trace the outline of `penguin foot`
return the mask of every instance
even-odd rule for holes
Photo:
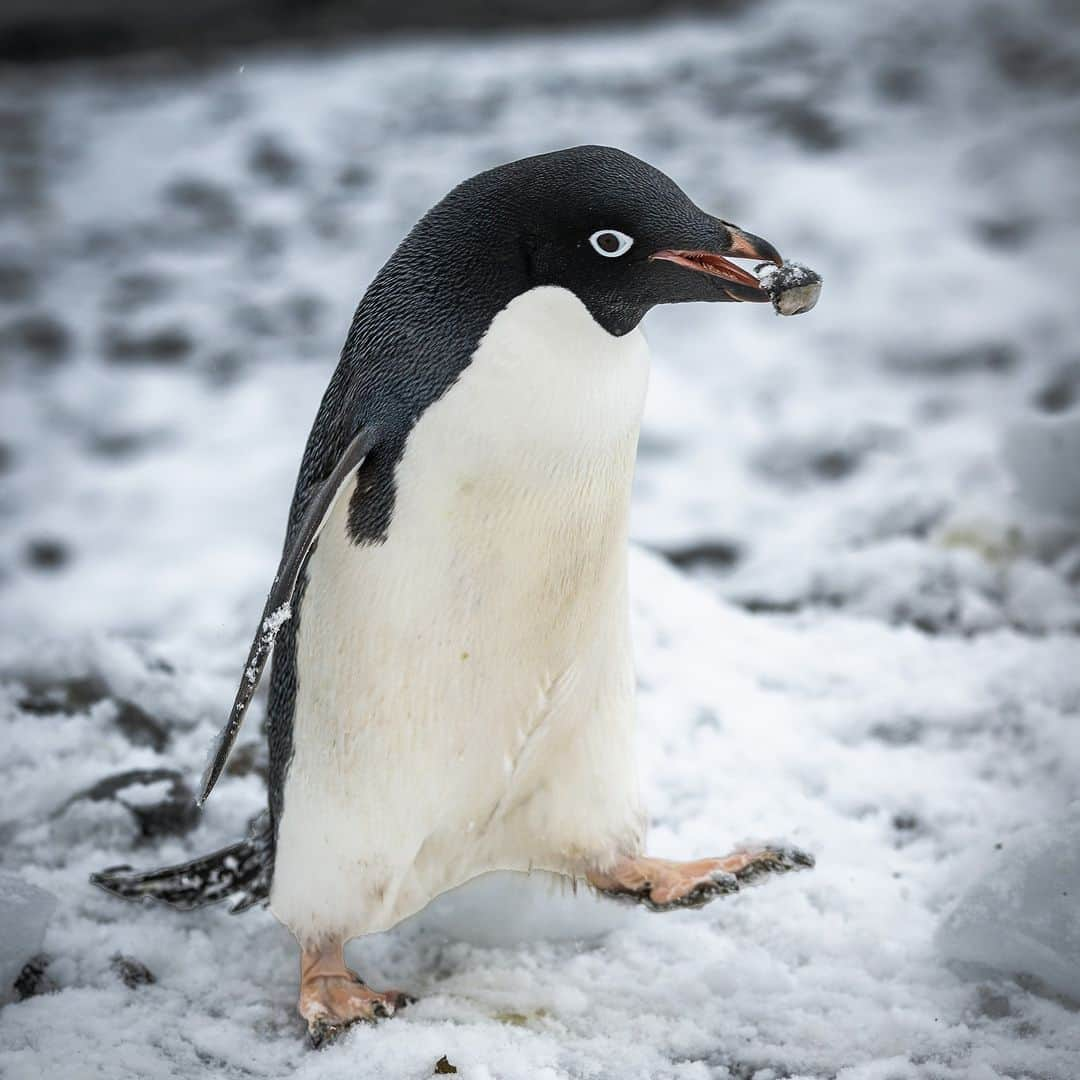
[[[613,899],[640,904],[655,912],[701,907],[718,897],[739,891],[742,886],[756,883],[768,875],[811,867],[815,864],[812,856],[792,846],[765,846],[734,852],[724,857],[681,862],[645,857],[628,857],[620,860],[607,872],[591,871],[586,875],[589,883],[601,893]]]
[[[307,1023],[309,1038],[313,1047],[317,1049],[331,1042],[352,1024],[359,1022],[373,1023],[392,1016],[415,999],[398,990],[378,992],[367,986],[362,979],[344,965],[341,945],[334,948],[304,951],[301,962],[301,983],[298,1010]]]
[[[335,976],[321,976],[302,986],[298,1010],[307,1022],[309,1037],[314,1048],[318,1048],[332,1041],[348,1027],[357,1022],[373,1022],[390,1017],[414,999],[399,991],[375,991],[365,985],[356,975],[350,974]]]

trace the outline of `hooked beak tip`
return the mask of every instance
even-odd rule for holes
[[[779,267],[783,265],[783,258],[774,246],[762,238],[732,226],[728,226],[731,238],[730,247],[723,253],[731,257],[740,258],[754,259],[760,262],[770,262]]]

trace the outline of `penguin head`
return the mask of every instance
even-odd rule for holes
[[[555,285],[572,291],[610,334],[627,334],[655,305],[697,301],[769,301],[769,297],[752,274],[728,260],[738,258],[782,264],[781,256],[770,243],[698,208],[668,175],[617,148],[583,146],[519,160],[483,173],[455,189],[447,199],[475,220],[484,244],[504,272],[520,274],[522,288]]]

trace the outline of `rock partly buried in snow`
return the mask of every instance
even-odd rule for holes
[[[774,309],[781,315],[789,316],[809,312],[816,304],[820,294],[822,279],[817,272],[800,263],[785,261],[780,268],[771,263],[760,263],[755,269],[761,287],[770,295]]]
[[[135,958],[116,953],[111,957],[110,966],[112,970],[124,985],[131,989],[144,985],[154,984],[157,980],[155,976],[145,964]]]
[[[20,1001],[44,994],[57,992],[60,988],[48,971],[52,958],[43,952],[34,955],[24,964],[14,982],[12,989],[16,1000]]]
[[[986,968],[1011,976],[1021,974],[1035,977],[1051,990],[1080,1003],[1080,802],[1065,822],[1026,828],[1005,839],[994,853],[993,861],[945,919],[936,937],[941,952],[951,960]]]
[[[65,815],[78,814],[79,802],[112,803],[125,809],[135,821],[142,837],[149,838],[161,835],[182,835],[194,827],[199,817],[192,789],[178,772],[168,769],[134,769],[105,778],[70,798],[62,810]]]
[[[12,874],[0,872],[0,1003],[15,997],[15,983],[26,964],[40,952],[45,932],[57,902],[52,894]]]

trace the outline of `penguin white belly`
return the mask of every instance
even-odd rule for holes
[[[395,472],[396,500],[385,542],[355,546],[345,532],[351,489],[338,499],[309,562],[297,637],[293,756],[285,786],[271,899],[272,911],[305,942],[387,929],[445,891],[489,870],[542,868],[572,874],[640,849],[643,829],[634,756],[634,685],[627,613],[626,558],[630,487],[648,368],[648,350],[639,330],[618,338],[605,332],[570,291],[546,286],[521,295],[496,316],[461,378],[417,420]]]

